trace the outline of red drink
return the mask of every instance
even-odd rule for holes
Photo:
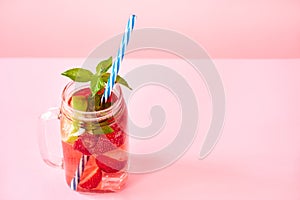
[[[76,191],[87,192],[97,192],[116,191],[120,190],[127,180],[127,173],[126,171],[128,159],[127,148],[128,150],[127,123],[127,109],[122,95],[121,88],[117,85],[107,103],[101,111],[80,111],[81,107],[89,109],[91,102],[91,93],[89,88],[81,88],[75,92],[69,93],[64,91],[63,101],[60,120],[61,122],[61,131],[64,160],[64,167],[66,175],[66,180],[69,186],[74,178],[78,170],[78,166],[82,157],[85,156],[89,160],[85,163],[84,168],[80,173],[80,179],[76,186]],[[76,98],[77,104],[73,103]]]

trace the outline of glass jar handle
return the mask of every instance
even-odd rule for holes
[[[60,157],[55,161],[51,159],[50,158],[48,149],[46,141],[46,134],[47,130],[46,125],[50,120],[59,120],[60,110],[58,107],[52,107],[54,108],[49,108],[48,111],[40,115],[39,119],[38,128],[38,138],[39,148],[41,156],[45,163],[52,167],[61,168],[63,168],[63,158]]]

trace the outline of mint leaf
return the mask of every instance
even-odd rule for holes
[[[112,57],[110,57],[106,60],[104,60],[99,63],[96,68],[97,75],[101,75],[103,73],[107,72],[112,65]]]
[[[116,82],[123,85],[124,86],[131,90],[133,89],[129,86],[129,85],[125,79],[118,75],[116,79]]]
[[[108,134],[114,132],[114,130],[109,126],[103,126],[98,128],[94,130],[93,129],[93,133],[96,135],[104,134]]]
[[[129,85],[125,79],[118,75],[116,79],[116,82],[123,85],[124,86],[130,89],[131,91],[132,89]],[[108,81],[110,74],[111,73],[104,73],[103,75],[102,73],[102,77],[101,75],[103,81],[106,82]]]
[[[68,70],[62,73],[61,75],[63,75],[67,77],[68,77],[74,81],[79,82],[86,82],[90,81],[93,75],[94,74],[90,71],[82,68],[74,68],[69,70]]]
[[[102,80],[101,76],[93,75],[92,80],[91,78],[90,86],[92,94],[92,97],[94,97],[97,92],[103,88],[104,88],[105,84],[106,83]]]
[[[83,96],[73,96],[71,101],[71,105],[73,109],[81,111],[86,111],[88,107],[88,105],[87,98]]]

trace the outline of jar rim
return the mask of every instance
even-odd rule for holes
[[[122,102],[122,91],[120,86],[117,82],[114,86],[112,92],[115,92],[115,94],[118,94],[116,102],[114,103],[109,107],[105,109],[97,111],[83,111],[77,110],[71,107],[68,102],[69,100],[69,96],[68,98],[67,93],[71,88],[71,87],[75,85],[75,81],[72,81],[67,84],[63,90],[62,95],[62,108],[65,110],[70,113],[75,113],[71,115],[76,115],[79,120],[89,120],[87,121],[101,120],[101,118],[105,119],[112,116],[113,115],[113,111],[119,110],[120,107]],[[71,90],[71,95],[80,90],[80,89],[87,88],[86,86],[90,84],[86,84],[84,85]]]

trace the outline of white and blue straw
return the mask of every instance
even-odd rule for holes
[[[112,67],[112,71],[108,80],[104,93],[102,100],[102,103],[106,102],[110,95],[116,80],[120,67],[121,62],[123,59],[125,54],[126,48],[128,44],[132,30],[133,30],[136,18],[136,16],[135,15],[131,15],[129,19],[124,33],[122,39],[121,44],[114,62],[113,61]],[[71,189],[76,191],[82,174],[84,170],[85,166],[89,159],[89,156],[83,155],[81,158],[76,170],[75,175],[71,181],[70,185]]]
[[[112,90],[114,85],[120,68],[121,62],[123,59],[125,54],[126,48],[128,44],[131,34],[132,30],[133,30],[136,18],[136,16],[135,15],[131,15],[129,19],[126,27],[122,39],[117,55],[112,65],[112,71],[109,78],[105,89],[104,94],[102,98],[102,103],[105,103],[108,99],[111,94]]]
[[[71,184],[70,185],[71,189],[76,191],[77,189],[77,187],[80,181],[81,176],[89,159],[89,156],[83,155],[81,158],[76,170],[74,178],[71,180]]]

